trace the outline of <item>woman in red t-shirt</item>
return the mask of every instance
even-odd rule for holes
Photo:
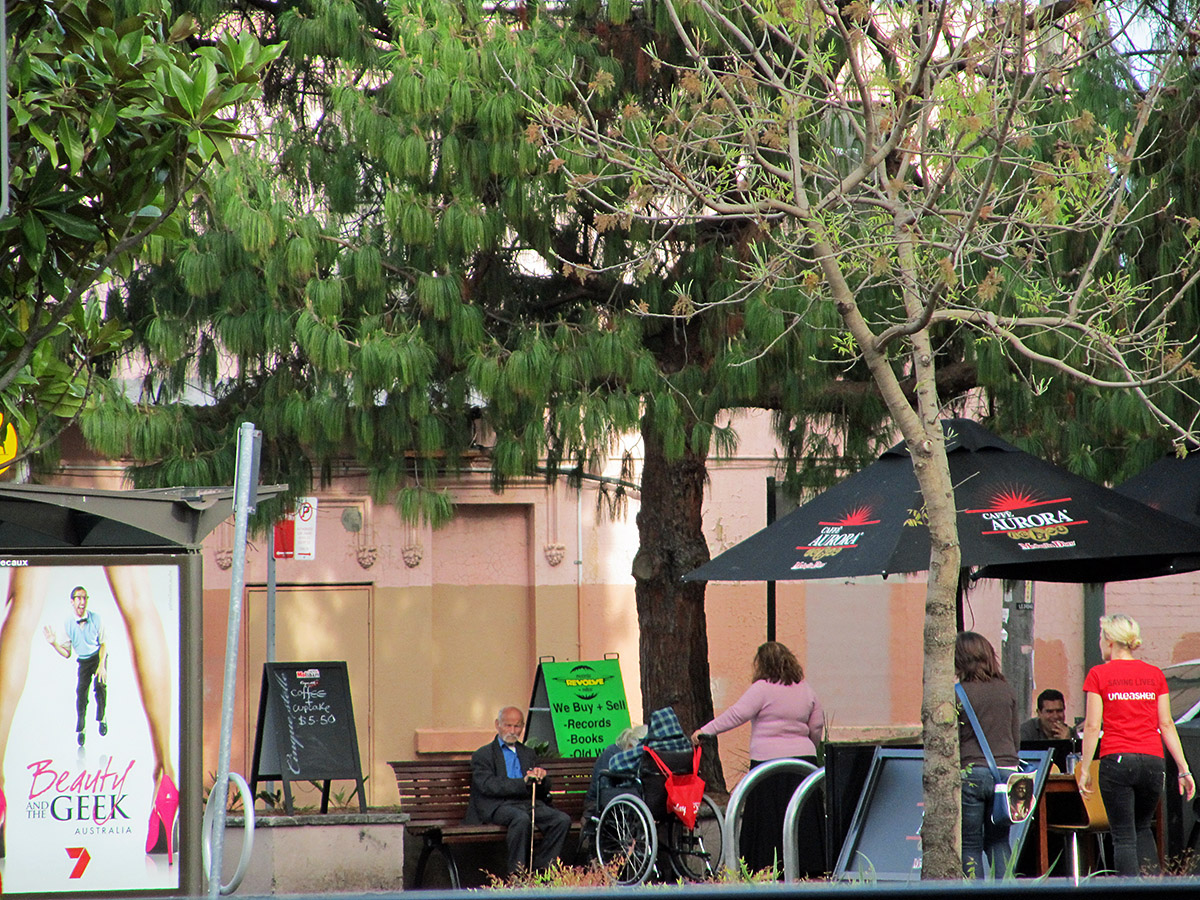
[[[1162,670],[1132,656],[1141,643],[1139,625],[1126,615],[1113,615],[1100,618],[1100,646],[1104,663],[1091,669],[1085,678],[1086,714],[1084,723],[1082,761],[1076,775],[1081,793],[1089,796],[1096,787],[1091,783],[1090,766],[1099,745],[1099,787],[1109,818],[1114,847],[1114,865],[1118,875],[1131,876],[1160,871],[1152,824],[1164,786],[1164,744],[1179,768],[1179,791],[1191,801],[1196,789],[1170,711],[1168,688]]]

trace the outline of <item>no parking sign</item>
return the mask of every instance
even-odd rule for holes
[[[297,510],[287,514],[275,527],[275,558],[280,559],[311,560],[315,559],[316,536],[316,527],[318,500],[315,496],[299,498]]]

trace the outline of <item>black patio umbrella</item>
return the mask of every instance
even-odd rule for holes
[[[1194,450],[1188,456],[1181,458],[1173,456],[1163,458],[1150,465],[1147,469],[1117,486],[1115,491],[1138,500],[1158,510],[1200,526],[1200,451]]]
[[[1125,580],[1200,569],[1200,529],[1015,448],[968,419],[950,419],[943,422],[958,515],[963,569],[980,569],[976,576],[1081,583]],[[930,548],[923,501],[907,450],[901,442],[860,471],[685,576],[684,580],[728,581],[822,579],[925,571],[929,568]]]

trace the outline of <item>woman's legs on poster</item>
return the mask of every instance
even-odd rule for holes
[[[173,862],[173,831],[179,803],[175,772],[170,750],[173,687],[171,679],[170,658],[161,618],[154,603],[145,570],[139,566],[108,566],[106,572],[111,589],[124,621],[132,652],[132,660],[150,732],[155,760],[154,772],[155,794],[148,825],[146,852],[151,852],[164,834],[167,842],[168,862]]]
[[[4,793],[4,757],[17,705],[24,690],[30,663],[33,636],[43,611],[45,600],[45,571],[36,567],[21,567],[4,570],[9,573],[5,606],[6,614],[0,628],[0,836],[6,819],[6,801]]]

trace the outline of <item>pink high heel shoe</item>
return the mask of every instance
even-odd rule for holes
[[[179,800],[178,791],[171,778],[164,774],[159,782],[150,816],[146,846],[146,854],[152,853],[164,835],[165,836],[169,866],[173,864],[173,846],[174,826],[178,814]]]

